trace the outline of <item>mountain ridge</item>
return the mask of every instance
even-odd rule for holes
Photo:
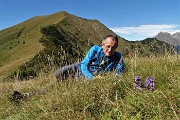
[[[40,31],[41,28],[46,26],[50,24],[54,24],[54,23],[63,19],[66,12],[62,11],[64,12],[59,12],[51,15],[43,16],[37,16],[29,19],[25,21],[13,26],[0,31],[0,55],[2,56],[0,59],[0,73],[3,73],[7,71],[11,71],[11,66],[8,65],[14,62],[14,64],[15,68],[25,62],[32,58],[40,51],[44,49],[44,48],[40,42],[39,44],[39,40],[42,36],[41,32]],[[23,55],[23,58],[20,60],[19,56],[23,54],[27,54],[28,55]],[[21,52],[23,49],[23,53]],[[26,43],[24,44],[21,43]]]
[[[172,34],[172,37],[179,41],[180,41],[180,32],[175,32],[177,33]]]
[[[167,32],[160,32],[154,37],[159,40],[170,44],[173,45],[177,46],[180,45],[180,32],[177,32],[173,34],[171,34]]]
[[[21,66],[21,70],[26,70],[29,68],[35,69],[35,71],[39,70],[43,65],[47,65],[48,61],[47,56],[49,56],[53,59],[52,63],[58,67],[67,64],[74,62],[83,57],[92,45],[96,44],[101,46],[101,41],[103,37],[110,33],[116,34],[115,33],[97,20],[90,20],[73,15],[64,11],[45,16],[36,16],[16,25],[6,29],[0,32],[0,55],[2,56],[0,59],[0,75],[6,71],[6,72],[14,70]],[[158,45],[164,44],[167,48],[172,48],[172,46],[159,41],[153,38],[149,38],[149,43],[144,42],[133,42],[126,40],[122,37],[118,36],[120,43],[116,51],[120,51],[124,56],[133,53],[137,50],[142,52],[138,55],[153,55],[164,52],[163,47],[156,47],[154,46]],[[153,46],[158,50],[151,49]],[[13,63],[13,66],[9,65]],[[65,55],[66,61],[64,58]],[[37,65],[37,61],[39,62]],[[61,52],[64,51],[64,53]]]

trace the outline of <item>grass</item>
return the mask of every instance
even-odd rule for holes
[[[179,94],[180,90],[180,75],[179,77],[180,69],[180,56],[175,56],[167,55],[165,56],[140,58],[140,57],[125,58],[126,69],[124,73],[118,78],[114,78],[113,73],[107,74],[101,79],[97,79],[90,81],[85,80],[81,79],[77,80],[71,80],[71,79],[57,83],[54,77],[54,73],[53,71],[47,74],[41,73],[39,77],[33,79],[28,81],[10,81],[0,83],[1,93],[0,100],[1,106],[0,111],[0,119],[11,119],[15,120],[28,119],[54,119],[52,120],[61,119],[95,119],[110,120],[114,119],[123,120],[130,119],[134,120],[138,119],[173,120],[179,120],[180,116],[180,98]],[[144,82],[147,76],[151,76],[155,78],[156,89],[152,91],[145,89],[142,91],[133,88],[134,78],[137,75],[141,77],[142,82]],[[33,95],[22,100],[18,101],[13,101],[9,98],[14,90],[19,91],[23,93],[32,93]]]
[[[55,66],[53,61],[47,60],[52,68],[45,68],[44,72],[40,73],[38,77],[26,81],[10,80],[4,80],[4,75],[12,70],[14,71],[18,66],[23,64],[44,48],[38,41],[43,37],[56,38],[56,34],[49,36],[45,36],[39,31],[42,28],[52,31],[46,34],[53,32],[51,28],[52,26],[57,30],[61,31],[63,33],[57,35],[62,35],[65,39],[58,39],[66,43],[68,42],[72,44],[72,52],[78,46],[84,51],[88,51],[90,44],[99,43],[104,35],[111,31],[98,21],[82,19],[79,17],[70,16],[66,19],[66,12],[45,16],[35,17],[17,25],[0,32],[0,81],[0,101],[1,105],[0,110],[0,119],[20,120],[39,119],[101,119],[105,120],[118,119],[158,119],[156,120],[173,119],[178,120],[180,116],[180,99],[179,95],[180,89],[179,85],[180,81],[179,73],[180,71],[180,57],[168,55],[156,57],[151,56],[154,52],[159,54],[159,50],[164,50],[161,47],[154,50],[154,46],[163,46],[162,43],[158,42],[153,39],[148,39],[143,42],[128,42],[122,39],[118,51],[126,51],[130,58],[125,58],[126,69],[124,74],[119,78],[114,78],[113,73],[107,74],[101,79],[96,79],[91,81],[83,80],[84,79],[74,80],[68,79],[68,80],[57,83],[54,74],[53,70]],[[151,76],[155,78],[156,88],[154,91],[146,90],[141,91],[133,89],[134,76],[139,75],[144,83],[146,76]],[[28,93],[29,97],[19,100],[13,101],[11,98],[13,91],[18,91],[22,93]],[[133,55],[137,47],[141,55],[146,55],[145,53],[151,57],[137,57]],[[67,62],[68,58],[63,54],[71,54],[66,51],[58,57],[63,56],[62,62]],[[50,45],[49,52],[54,51],[52,50]],[[57,44],[51,42],[54,46],[58,45]],[[54,39],[45,39],[49,41]],[[77,55],[73,58],[79,58]],[[153,47],[149,47],[150,44]],[[65,48],[69,48],[67,45]]]
[[[113,73],[107,74],[101,79],[96,79],[91,81],[83,80],[84,79],[74,80],[68,79],[68,80],[57,83],[54,74],[53,68],[47,68],[43,71],[53,70],[47,73],[41,72],[38,77],[26,81],[10,80],[1,80],[5,77],[3,75],[23,64],[44,48],[38,41],[43,36],[40,32],[40,29],[45,27],[48,31],[47,25],[51,25],[60,31],[65,31],[66,35],[65,43],[67,42],[71,43],[74,49],[77,45],[74,41],[76,39],[81,48],[84,46],[82,50],[86,51],[88,46],[93,43],[100,42],[102,36],[110,31],[106,27],[101,25],[98,21],[88,21],[85,19],[80,20],[80,18],[71,16],[67,19],[65,19],[66,13],[60,14],[56,13],[48,16],[35,17],[20,24],[7,29],[0,32],[0,48],[1,54],[0,63],[0,101],[1,105],[0,110],[0,119],[26,120],[33,119],[99,119],[107,120],[116,119],[122,120],[127,119],[155,119],[159,120],[170,119],[179,119],[180,115],[180,99],[179,95],[180,89],[179,85],[180,83],[179,71],[180,73],[180,57],[168,55],[156,57],[144,57],[128,56],[131,58],[125,58],[126,69],[124,74],[118,78],[114,78]],[[134,76],[139,75],[144,83],[146,76],[151,76],[155,78],[156,89],[152,91],[145,89],[142,92],[133,88]],[[21,100],[12,101],[11,96],[14,91],[18,91],[22,93],[26,93],[30,96]],[[131,54],[131,50],[126,48],[132,48],[133,52],[136,43],[128,43],[122,40],[119,48],[123,48],[123,50],[127,50],[127,54]],[[140,50],[142,55],[145,50],[142,44],[146,44],[149,45],[148,40],[143,43],[136,44]],[[48,30],[52,32],[52,28]],[[57,37],[53,35],[52,37]],[[65,56],[61,54],[64,58]],[[51,60],[49,64],[51,65]]]
[[[15,70],[20,66],[24,64],[24,63],[28,61],[35,56],[38,52],[43,50],[44,47],[43,47],[41,43],[39,43],[39,40],[42,36],[40,29],[51,24],[55,24],[59,22],[65,18],[65,16],[63,12],[54,14],[50,15],[44,16],[39,16],[35,17],[16,25],[1,31],[0,34],[0,76],[8,76],[3,74],[5,74],[9,72],[11,72]]]
[[[68,57],[69,57],[67,63],[71,63],[76,61],[76,58],[81,58],[89,49],[92,45],[97,44],[101,45],[101,42],[104,36],[113,32],[97,20],[90,20],[75,16],[64,11],[62,11],[57,13],[49,15],[43,16],[37,16],[11,27],[0,31],[0,76],[8,77],[7,73],[11,73],[16,70],[26,66],[26,68],[32,68],[36,71],[40,70],[39,64],[37,65],[34,64],[34,61],[37,62],[40,55],[39,53],[44,53],[48,55],[57,55],[53,62],[58,64],[57,61],[63,61],[57,57],[59,57],[59,51],[61,47]],[[125,56],[131,54],[137,49],[142,56],[148,56],[156,54],[164,54],[164,47],[169,52],[174,49],[169,44],[159,41],[153,38],[148,38],[142,41],[128,41],[124,39],[119,36],[120,44],[116,51],[120,51]],[[40,63],[46,62],[44,58]]]

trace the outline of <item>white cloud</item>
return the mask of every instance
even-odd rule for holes
[[[160,32],[168,32],[172,34],[176,32],[180,32],[180,29],[178,29],[179,25],[171,24],[163,24],[161,25],[142,25],[138,26],[124,27],[117,27],[109,28],[113,31],[122,37],[123,37],[128,40],[141,40],[146,38],[153,37],[159,33]]]

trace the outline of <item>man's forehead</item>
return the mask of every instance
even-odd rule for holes
[[[106,39],[105,44],[116,44],[116,41],[112,39]]]

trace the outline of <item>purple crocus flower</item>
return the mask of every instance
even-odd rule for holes
[[[138,76],[135,76],[134,81],[135,81],[134,86],[135,90],[136,89],[142,90],[142,84],[140,80],[142,79]]]
[[[134,82],[139,81],[140,81],[140,77],[139,76],[135,76],[134,80],[136,81]]]
[[[142,84],[140,80],[142,79],[138,76],[135,76],[134,81],[135,79],[135,84],[138,84],[136,85],[141,86]]]
[[[154,84],[155,78],[151,77],[147,77],[144,85],[145,87],[151,90],[154,90],[155,88],[155,82]]]

